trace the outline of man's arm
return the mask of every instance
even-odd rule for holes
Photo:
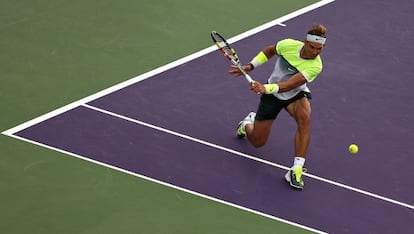
[[[303,74],[299,72],[298,72],[287,80],[282,82],[277,83],[279,87],[278,93],[285,92],[286,92],[298,87],[306,83],[307,81]]]
[[[266,47],[261,51],[259,53],[256,57],[261,53],[263,53],[266,57],[267,60],[271,59],[273,56],[277,54],[276,51],[276,45],[270,45]],[[232,69],[228,72],[231,74],[238,76],[242,75],[244,73],[241,73],[237,66],[231,65]],[[250,62],[249,64],[243,65],[243,69],[247,72],[249,72],[255,68],[253,66]]]
[[[262,51],[266,56],[269,59],[273,57],[273,56],[277,54],[276,51],[276,45],[271,45],[267,47],[262,50]]]
[[[306,83],[307,81],[303,74],[299,72],[291,77],[287,80],[276,84],[266,84],[264,85],[257,81],[253,84],[252,83],[251,90],[252,90],[256,93],[260,93],[262,94],[266,93],[268,94],[276,92],[280,93],[282,92],[286,92],[298,87]]]

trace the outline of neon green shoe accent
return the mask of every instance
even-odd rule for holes
[[[298,189],[303,189],[304,187],[304,181],[303,183],[302,175],[304,171],[302,167],[297,167],[295,168],[290,170],[289,172],[289,176],[290,177],[286,178],[289,183],[290,181],[290,185],[295,188]]]
[[[293,172],[294,173],[296,182],[302,184],[302,187],[304,183],[302,179],[302,174],[303,172],[302,167],[296,167]]]
[[[244,127],[243,126],[242,122],[240,122],[238,126],[237,131],[236,133],[239,138],[242,138],[246,136],[246,132]]]
[[[245,128],[246,124],[253,124],[255,120],[256,113],[252,112],[251,112],[241,121],[240,121],[237,127],[237,131],[236,133],[239,138],[242,138],[246,136],[246,132]]]

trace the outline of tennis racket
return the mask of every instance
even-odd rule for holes
[[[212,30],[211,35],[212,39],[215,43],[216,45],[225,57],[231,61],[243,74],[247,81],[251,84],[255,82],[250,76],[243,68],[236,52],[228,43],[224,37],[217,32]]]

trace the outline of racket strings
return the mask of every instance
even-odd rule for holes
[[[243,73],[247,81],[251,84],[255,82],[248,74],[243,68],[236,52],[228,43],[224,38],[224,37],[220,35],[217,31],[212,31],[211,34],[212,39],[223,55],[233,63],[233,65],[237,66],[239,70]]]
[[[230,47],[224,43],[221,44],[221,45],[217,45],[222,49],[220,49],[223,54],[230,59],[230,58],[236,61],[237,63],[239,60],[238,56],[234,49]],[[223,45],[225,46],[220,46],[222,45],[225,44]]]
[[[211,33],[211,35],[216,44],[220,50],[228,59],[232,60],[237,63],[239,63],[239,59],[237,54],[233,48],[231,47],[230,46],[223,37],[216,32],[215,31]]]

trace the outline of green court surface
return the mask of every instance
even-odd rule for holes
[[[2,111],[0,118],[1,131],[5,130],[72,102],[213,45],[209,36],[211,30],[223,31],[229,38],[316,2],[311,0],[291,1],[259,1],[235,0],[223,1],[155,0],[125,1],[93,0],[56,1],[38,0],[30,1],[18,0],[10,1],[0,0],[0,52],[0,99]],[[310,232],[290,225],[123,173],[37,146],[0,135],[0,188],[1,198],[0,229],[2,233],[238,233],[306,233]]]

